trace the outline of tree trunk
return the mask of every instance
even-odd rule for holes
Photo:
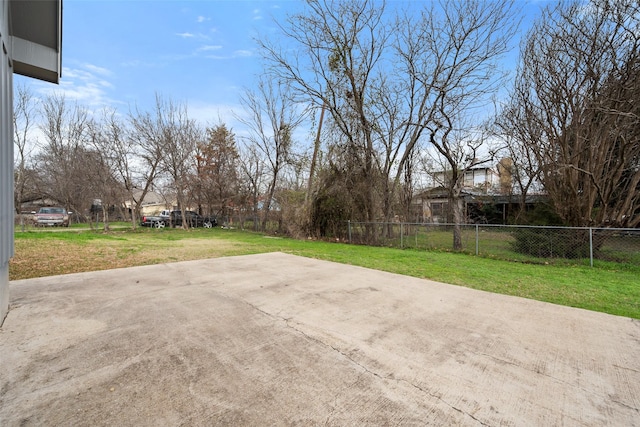
[[[453,232],[453,248],[455,251],[459,251],[463,249],[462,238],[462,231],[461,226],[464,222],[464,200],[461,196],[459,191],[455,191],[451,196],[450,205],[451,203],[453,214],[454,227]]]
[[[265,232],[267,231],[267,227],[268,219],[275,192],[275,187],[277,176],[277,172],[274,172],[273,180],[270,184],[268,191],[268,195],[263,208],[264,212],[262,213],[264,214],[262,222],[262,231]]]
[[[109,231],[109,225],[108,210],[108,206],[105,207],[104,203],[102,206],[103,222],[103,230],[105,231]]]

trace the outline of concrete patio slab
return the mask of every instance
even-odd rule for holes
[[[77,274],[11,282],[11,309],[0,332],[0,425],[183,426],[239,425],[321,425],[604,426],[640,426],[640,321],[485,292],[361,268],[278,253],[271,253]]]

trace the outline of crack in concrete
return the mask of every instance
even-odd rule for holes
[[[360,368],[366,373],[382,380],[391,380],[400,383],[404,383],[418,390],[422,393],[436,399],[457,412],[472,419],[480,425],[485,426],[490,426],[490,424],[485,423],[473,415],[455,406],[436,394],[432,393],[413,383],[405,379],[399,378],[394,378],[390,376],[384,376],[370,369],[366,366],[354,359],[347,353],[340,349],[315,337],[308,334],[299,328],[291,324],[293,318],[272,314],[260,308],[255,305],[245,301],[250,306],[259,312],[273,319],[283,321],[286,326],[291,329],[302,335],[306,338],[321,345],[329,348]],[[335,410],[328,415],[325,425],[330,421],[331,417]],[[347,388],[352,387],[359,382],[359,378]],[[345,389],[343,388],[341,392]]]
[[[355,385],[359,383],[361,378],[363,374],[361,373],[357,375],[357,378],[353,382],[342,387],[339,391],[334,394],[333,399],[333,403],[330,411],[327,415],[324,425],[326,426],[329,425],[333,417],[336,412],[336,409],[338,405],[338,399],[341,394],[346,390],[352,389]]]
[[[617,404],[626,408],[634,411],[640,413],[640,408],[635,407],[620,401],[616,399],[611,399],[611,401]]]
[[[484,356],[501,363],[531,372],[535,373],[563,385],[577,389],[588,395],[596,396],[605,399],[607,396],[603,394],[582,386],[575,385],[568,381],[563,379],[535,369],[531,369],[525,366],[482,352],[473,354]],[[622,405],[640,412],[640,409],[629,406],[623,403],[611,400]],[[624,367],[613,365],[615,367],[620,368],[624,368]],[[630,369],[634,372],[636,370]]]
[[[397,379],[396,381],[400,382],[404,382],[413,387],[421,391],[422,393],[427,395],[438,400],[452,409],[460,413],[461,414],[469,417],[483,426],[490,426],[491,424],[485,423],[473,415],[451,404],[445,400],[440,396],[429,391],[411,382],[404,379]]]

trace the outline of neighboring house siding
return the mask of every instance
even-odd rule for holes
[[[0,145],[0,326],[8,312],[9,298],[9,261],[13,254],[14,245],[13,240],[14,223],[13,206],[13,109],[12,101],[13,82],[10,58],[11,40],[9,36],[9,2],[2,0],[0,4]]]

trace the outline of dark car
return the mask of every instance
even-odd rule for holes
[[[155,216],[150,215],[146,215],[142,217],[140,222],[141,226],[145,226],[159,228],[163,228],[169,224],[170,214],[169,210],[163,210],[159,215]]]
[[[184,221],[186,221],[189,227],[200,227],[211,228],[217,225],[217,221],[215,217],[209,216],[204,216],[200,215],[196,212],[192,211],[184,211]],[[173,227],[182,226],[183,224],[183,217],[181,211],[172,211],[170,214],[170,222]]]
[[[140,225],[144,227],[164,228],[166,224],[164,220],[157,216],[144,216],[141,218]]]

